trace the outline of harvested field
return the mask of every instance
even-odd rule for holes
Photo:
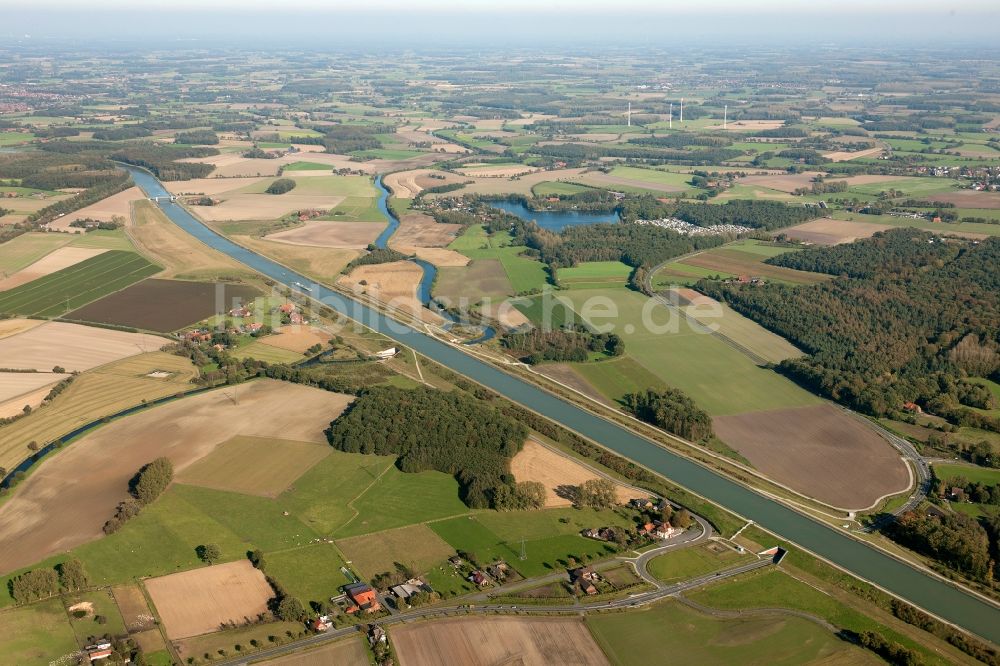
[[[665,183],[660,183],[647,180],[641,180],[615,176],[601,172],[586,173],[586,175],[579,181],[603,187],[623,186],[647,190],[671,193],[678,192],[682,192],[690,188],[689,187]]]
[[[132,223],[125,228],[129,238],[140,252],[165,268],[160,277],[213,278],[240,276],[251,274],[248,269],[234,260],[202,243],[169,221],[159,208],[146,200],[134,203]]]
[[[816,172],[804,172],[797,174],[782,174],[752,175],[741,178],[736,182],[740,185],[753,186],[758,186],[789,193],[799,188],[806,188],[810,187],[814,178],[819,174]]]
[[[729,249],[719,249],[701,253],[684,259],[680,263],[686,265],[695,266],[734,275],[756,276],[796,284],[813,284],[830,279],[828,275],[813,273],[764,264],[761,260],[765,257],[742,251]]]
[[[367,650],[362,638],[355,637],[339,640],[329,645],[314,649],[295,653],[267,661],[261,662],[262,666],[368,666],[370,662]]]
[[[145,597],[138,585],[121,585],[112,588],[112,593],[121,613],[126,629],[130,632],[141,631],[155,627],[156,621],[149,608]]]
[[[928,196],[927,198],[933,201],[951,203],[960,208],[1000,209],[1000,193],[968,190],[957,192],[953,192]]]
[[[468,257],[454,250],[444,248],[428,247],[394,246],[395,249],[406,254],[411,254],[438,267],[460,267],[465,266],[471,261]]]
[[[383,182],[390,190],[394,196],[407,199],[412,198],[425,189],[442,185],[465,182],[467,178],[453,173],[428,169],[419,169],[415,170],[396,172],[385,176]]]
[[[546,489],[545,507],[572,506],[575,487],[588,480],[600,478],[598,474],[567,455],[561,454],[529,438],[525,443],[523,449],[511,460],[511,472],[518,482],[533,481],[542,483]],[[619,503],[625,504],[631,499],[638,496],[638,491],[632,490],[621,484],[616,483],[616,492]]]
[[[138,187],[132,187],[50,222],[46,226],[51,229],[76,233],[83,233],[82,229],[73,228],[69,225],[74,221],[89,218],[104,221],[110,221],[115,217],[129,218],[130,212],[130,202],[143,199],[146,197]]]
[[[502,300],[512,293],[513,289],[501,262],[496,259],[475,259],[466,266],[443,268],[439,270],[433,292],[434,298],[439,298],[450,304],[459,305],[466,303],[471,306],[486,298],[493,300]]]
[[[166,645],[159,629],[149,629],[130,636],[147,655],[162,650],[166,650]]]
[[[58,365],[69,371],[82,371],[147,351],[158,350],[170,341],[158,336],[118,331],[60,322],[48,322],[17,334],[0,339],[0,367],[34,369],[47,371]]]
[[[883,231],[893,228],[889,225],[863,222],[856,222],[824,218],[808,222],[783,229],[775,233],[784,233],[791,239],[821,245],[834,245],[852,242],[858,239],[870,237],[877,232]]]
[[[238,191],[269,179],[262,177],[248,177],[246,178],[212,178],[194,179],[183,181],[168,181],[163,183],[165,188],[172,194],[179,195],[201,195],[214,196],[229,192]]]
[[[495,166],[491,165],[484,165],[457,169],[459,173],[468,176],[493,177],[508,178],[534,172],[539,168],[523,165],[499,165]]]
[[[215,390],[161,405],[106,425],[42,462],[38,470],[20,485],[16,494],[0,507],[0,540],[11,546],[0,551],[0,573],[22,567],[102,536],[101,527],[127,493],[128,482],[140,467],[160,455],[172,460],[177,475],[182,475],[187,467],[212,452],[218,445],[239,435],[287,439],[325,444],[324,428],[349,404],[351,397],[308,387],[269,380],[257,380],[234,389]],[[21,419],[14,427],[30,419]]]
[[[235,234],[232,238],[238,243],[276,260],[314,279],[332,283],[336,280],[344,266],[360,254],[359,250],[349,249],[338,249],[277,242]]]
[[[212,206],[197,206],[197,214],[201,219],[211,222],[243,220],[278,219],[294,211],[302,209],[333,209],[347,197],[338,195],[293,195],[295,190],[286,194],[277,195],[250,193],[240,193],[229,195],[223,195],[222,203]]]
[[[7,278],[0,281],[0,291],[11,289],[71,266],[105,252],[107,250],[77,247],[60,247],[49,254]]]
[[[146,580],[145,585],[165,627],[168,636],[173,640],[218,631],[222,624],[230,622],[242,623],[245,619],[268,613],[268,602],[275,594],[262,573],[244,559],[229,563],[216,565]]]
[[[8,319],[0,319],[0,339],[21,333],[42,324],[43,320],[14,318]]]
[[[269,438],[238,436],[219,445],[211,453],[192,464],[175,477],[178,482],[214,489],[272,498],[286,490],[298,478],[330,453],[332,449],[324,444]]]
[[[370,577],[388,571],[394,571],[396,561],[409,566],[419,573],[423,573],[432,567],[440,564],[455,553],[454,549],[450,546],[425,524],[421,523],[401,528],[337,540],[336,544],[346,557],[363,576]]]
[[[42,445],[61,437],[81,425],[139,404],[144,400],[151,400],[178,393],[190,387],[189,381],[196,373],[194,366],[185,358],[160,352],[156,352],[132,357],[85,372],[49,404],[43,405],[27,416],[0,428],[0,466],[13,469],[30,455],[26,445],[32,441]],[[155,371],[168,372],[168,377],[158,378],[148,376]]]
[[[260,343],[286,350],[302,353],[316,344],[324,345],[333,337],[328,333],[315,327],[303,325],[286,325],[275,329],[274,334],[259,338]]]
[[[884,495],[904,491],[910,484],[910,475],[898,452],[873,430],[833,405],[823,404],[815,406],[756,412],[713,418],[713,426],[718,437],[750,461],[755,468],[768,477],[803,494],[839,508],[857,510],[869,507]]]
[[[549,618],[541,619],[518,618],[497,616],[488,618],[455,618],[410,624],[392,628],[392,641],[401,666],[430,666],[443,663],[467,666],[496,666],[500,664],[523,666],[597,666],[609,663],[583,622],[578,619]]]
[[[853,159],[869,157],[880,155],[885,149],[881,147],[870,148],[870,149],[855,151],[837,151],[826,153],[823,156],[834,162],[848,161]]]
[[[508,300],[504,300],[498,303],[494,302],[481,306],[481,312],[486,316],[496,320],[503,326],[512,329],[514,329],[531,324],[530,319]]]
[[[386,225],[374,222],[347,222],[313,221],[307,223],[303,226],[272,234],[264,238],[268,241],[300,245],[350,249],[363,249],[374,242]]]
[[[443,248],[450,244],[460,234],[463,229],[462,225],[455,224],[437,223],[432,220],[416,222],[407,221],[404,215],[404,219],[391,238],[390,246],[396,248],[401,246],[412,247],[424,247]]]
[[[7,418],[21,413],[26,405],[34,409],[42,402],[55,383],[69,376],[68,374],[44,372],[30,373],[18,373],[0,372],[0,418]]]
[[[67,319],[111,324],[161,332],[173,331],[215,315],[227,312],[234,307],[250,302],[262,293],[257,289],[246,285],[157,279],[150,278],[87,305],[66,315]]]
[[[28,266],[56,249],[65,245],[74,239],[67,235],[30,232],[17,236],[10,240],[0,244],[0,274],[5,278]],[[6,220],[6,216],[0,220]],[[5,205],[10,205],[5,201]]]
[[[863,174],[844,178],[833,177],[829,180],[845,180],[849,187],[887,182],[898,181],[902,179],[896,175]]]
[[[785,121],[781,120],[741,120],[737,121],[732,121],[727,123],[725,129],[729,131],[749,132],[776,129],[784,126]],[[723,124],[719,124],[705,127],[708,130],[720,130],[724,129]]]
[[[440,317],[424,307],[418,296],[418,288],[424,272],[416,263],[405,261],[359,266],[353,269],[350,274],[342,277],[338,280],[339,284],[360,293],[367,294],[380,301],[422,318],[426,321],[440,322]]]

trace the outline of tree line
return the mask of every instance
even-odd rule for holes
[[[155,500],[165,490],[172,480],[173,476],[173,466],[169,459],[160,457],[142,467],[130,482],[130,497],[120,502],[113,517],[107,521],[103,527],[104,534],[111,534],[117,531],[129,520],[139,514],[143,508]]]
[[[644,421],[690,441],[705,441],[713,436],[711,417],[681,390],[669,387],[662,389],[647,389],[647,391],[627,394],[621,399],[625,410]]]

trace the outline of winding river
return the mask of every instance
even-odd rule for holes
[[[157,204],[174,223],[208,245],[280,283],[316,299],[340,313],[393,338],[449,368],[488,387],[511,400],[572,429],[614,451],[673,480],[700,495],[751,520],[847,570],[951,622],[996,643],[1000,643],[1000,608],[884,553],[674,453],[626,429],[567,402],[431,336],[389,318],[374,309],[322,285],[302,286],[311,284],[311,280],[212,231],[177,204],[169,201],[169,193],[151,173],[130,167],[135,183],[150,197],[166,197]]]

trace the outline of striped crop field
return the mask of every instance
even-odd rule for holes
[[[130,251],[112,250],[0,294],[0,312],[33,316],[58,316],[112,293],[159,272],[162,268],[151,263],[139,254]]]

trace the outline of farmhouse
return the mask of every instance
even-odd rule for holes
[[[328,615],[322,615],[311,623],[313,630],[320,632],[324,632],[328,630],[332,626],[332,622]]]
[[[398,598],[405,601],[418,592],[427,591],[431,590],[424,582],[419,579],[409,579],[405,583],[391,587],[391,592]]]
[[[343,587],[352,605],[347,608],[346,612],[351,614],[360,612],[373,613],[382,609],[381,605],[374,590],[368,585],[364,583],[355,583]]]
[[[647,510],[652,509],[654,505],[653,501],[647,498],[635,498],[630,500],[630,505],[634,508],[638,510]]]
[[[571,570],[569,571],[571,582],[575,585],[584,593],[588,595],[594,595],[598,593],[595,583],[600,577],[591,566],[587,566]]]
[[[476,570],[469,576],[469,580],[475,584],[480,587],[485,587],[490,585],[492,581],[489,578],[483,571]]]
[[[279,311],[283,314],[290,314],[297,309],[295,303],[288,302],[279,306]]]

